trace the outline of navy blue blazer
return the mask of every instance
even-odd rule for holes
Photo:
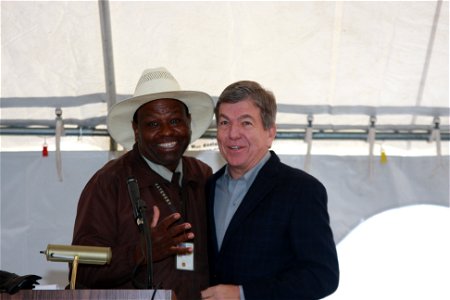
[[[243,285],[245,300],[258,299],[320,299],[334,292],[337,288],[339,280],[339,268],[335,244],[329,222],[327,207],[327,195],[325,187],[314,177],[302,171],[283,164],[272,150],[270,159],[261,169],[232,219],[225,234],[220,252],[218,248],[214,219],[214,194],[216,181],[225,172],[225,166],[214,174],[207,183],[208,204],[209,250],[211,285],[222,284]]]

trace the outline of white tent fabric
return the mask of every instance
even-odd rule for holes
[[[95,1],[51,1],[41,2],[1,1],[2,67],[1,107],[2,125],[21,127],[36,125],[54,126],[55,108],[62,107],[66,126],[93,127],[103,125],[109,97],[114,101],[130,96],[142,71],[150,67],[165,66],[175,75],[183,88],[204,91],[217,97],[225,86],[237,80],[246,79],[256,80],[274,92],[279,103],[279,128],[304,127],[308,114],[314,114],[314,125],[368,126],[370,115],[376,115],[378,126],[411,125],[433,126],[433,117],[440,117],[441,127],[448,130],[449,118],[448,1],[377,1],[247,2],[193,2],[111,1],[105,18],[100,18],[99,2]],[[111,35],[102,35],[102,29],[110,29]],[[103,53],[103,46],[113,51]]]
[[[85,184],[94,173],[99,168],[109,159],[109,152],[103,151],[89,152],[61,152],[65,164],[63,171],[64,182],[59,181],[54,165],[54,153],[50,152],[49,157],[42,157],[37,152],[1,152],[1,203],[0,208],[1,218],[0,227],[1,233],[0,268],[20,274],[34,273],[43,277],[42,284],[58,284],[63,287],[67,282],[67,264],[47,262],[39,250],[45,250],[48,244],[70,244],[71,240],[78,198]],[[444,156],[441,161],[438,157],[390,157],[387,164],[375,163],[373,173],[369,173],[368,156],[313,156],[311,167],[311,173],[323,182],[327,189],[329,197],[328,204],[332,228],[336,242],[340,242],[354,227],[374,215],[389,209],[416,204],[431,204],[449,207],[450,192],[449,187],[449,158]],[[224,162],[217,151],[201,151],[189,153],[210,164],[216,171]],[[295,167],[302,168],[305,156],[281,155],[282,161]]]
[[[450,287],[448,283],[450,276],[450,228],[450,208],[446,207],[430,205],[414,205],[385,211],[372,217],[352,231],[337,247],[341,272],[339,289],[326,300],[337,300],[360,299],[370,300],[389,299],[404,299],[413,300],[434,299],[439,300],[450,299]]]

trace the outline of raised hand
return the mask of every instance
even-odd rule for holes
[[[179,247],[178,245],[194,238],[194,234],[190,231],[191,227],[190,223],[186,223],[177,224],[177,222],[181,217],[180,213],[175,213],[168,216],[158,223],[160,214],[158,207],[154,205],[153,210],[153,216],[152,223],[150,224],[152,243],[152,256],[154,263],[172,255],[192,253],[193,249],[189,247]]]

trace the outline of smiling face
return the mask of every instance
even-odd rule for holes
[[[178,164],[181,157],[187,148],[189,144],[191,137],[190,123],[191,119],[184,104],[178,100],[172,99],[158,99],[143,105],[136,111],[136,122],[133,123],[134,136],[141,154],[151,161],[164,166],[173,172]]]
[[[259,108],[254,103],[252,99],[248,98],[236,103],[221,103],[218,111],[217,132],[217,139],[219,146],[220,152],[227,162],[230,173],[233,178],[239,178],[256,165],[264,156],[271,146],[276,134],[276,129],[274,125],[267,129],[264,129]]]

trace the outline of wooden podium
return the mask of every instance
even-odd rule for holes
[[[12,295],[5,293],[0,294],[0,300],[40,300],[44,299],[48,300],[85,299],[99,299],[103,300],[126,299],[151,299],[155,290],[116,290],[112,289],[106,290],[86,290],[81,289],[77,290],[21,290]],[[175,294],[170,290],[157,290],[154,299],[157,300],[176,300]]]

